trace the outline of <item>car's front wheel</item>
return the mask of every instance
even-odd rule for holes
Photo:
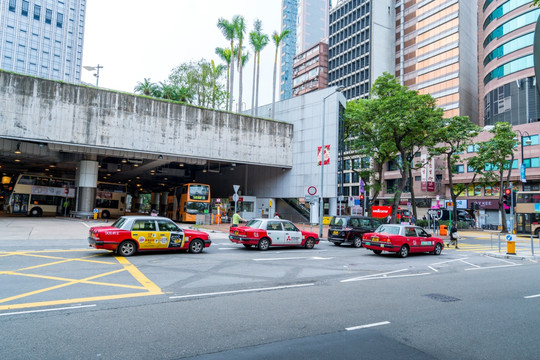
[[[399,256],[403,258],[407,257],[409,254],[409,249],[407,245],[403,245],[398,253]]]
[[[362,241],[361,237],[357,236],[356,235],[353,239],[353,245],[355,248],[359,248],[362,247]]]
[[[195,239],[191,241],[189,245],[189,252],[197,254],[202,252],[204,247],[204,243],[199,239]]]
[[[266,238],[262,238],[264,239],[259,240],[258,245],[258,249],[262,251],[268,250],[270,245],[270,241]]]
[[[440,255],[442,251],[442,247],[440,243],[437,243],[435,246],[434,250],[433,250],[432,254],[436,255]]]
[[[118,254],[122,256],[127,257],[131,256],[135,254],[137,250],[136,244],[132,241],[128,240],[122,242],[119,246],[117,250]]]
[[[305,248],[308,249],[313,249],[315,245],[315,240],[311,237],[310,237],[306,239],[305,244]]]

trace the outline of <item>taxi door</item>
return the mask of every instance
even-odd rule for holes
[[[157,220],[158,225],[159,233],[160,238],[168,238],[168,249],[176,248],[178,249],[183,248],[186,246],[184,234],[183,230],[175,224],[170,221],[166,220]]]
[[[418,238],[420,242],[421,247],[421,251],[424,252],[432,251],[434,250],[435,242],[433,238],[424,229],[417,227],[415,229],[417,233]]]
[[[302,234],[300,230],[293,224],[289,222],[283,222],[282,224],[285,231],[285,240],[286,244],[295,245],[300,245],[302,242]]]
[[[156,224],[155,220],[145,219],[135,220],[132,227],[131,231],[131,235],[134,240],[138,241],[140,249],[144,250],[149,249],[159,249],[164,247],[162,243],[164,241],[162,237],[158,236],[159,235],[156,228]],[[165,248],[168,242],[168,238],[165,237]]]
[[[283,230],[282,223],[279,221],[268,221],[267,224],[266,231],[269,238],[270,238],[273,245],[283,245],[286,243],[285,240],[285,233]]]
[[[416,232],[414,227],[410,227],[408,226],[404,229],[405,231],[405,236],[407,239],[407,244],[409,245],[410,251],[411,252],[418,252],[423,251],[422,249],[421,238],[419,238]]]

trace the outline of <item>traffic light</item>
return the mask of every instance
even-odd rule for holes
[[[363,207],[364,207],[364,201],[365,197],[364,194],[360,194],[360,198],[359,196],[360,202],[360,206]]]
[[[509,210],[511,205],[511,197],[512,193],[511,189],[508,188],[504,190],[503,201],[503,206],[505,210]]]

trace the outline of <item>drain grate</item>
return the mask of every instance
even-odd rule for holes
[[[447,295],[439,294],[433,293],[435,294],[426,294],[425,296],[434,300],[441,302],[451,302],[460,301],[461,299]]]

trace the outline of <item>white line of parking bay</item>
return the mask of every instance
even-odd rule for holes
[[[327,260],[334,259],[331,257],[327,258],[323,257],[285,257],[281,258],[263,258],[253,259],[253,261],[270,261],[289,260],[299,260],[303,259],[320,260]]]
[[[540,297],[540,294],[536,294],[536,295],[525,296],[524,298],[527,299],[535,298]]]
[[[346,328],[347,331],[351,331],[356,330],[368,328],[378,326],[390,324],[390,322],[389,321],[385,321],[383,322],[375,323],[363,325],[352,327]]]
[[[315,285],[315,283],[308,283],[306,284],[302,284],[282,286],[264,288],[260,288],[248,289],[228,291],[209,293],[193,294],[191,295],[173,296],[168,297],[171,299],[182,299],[186,298],[205,297],[221,295],[235,294],[252,292],[256,292],[276,290],[304,287],[311,286]]]
[[[45,309],[33,310],[16,312],[4,313],[0,314],[0,316],[5,316],[16,315],[34,313],[46,312],[55,311],[69,310],[85,308],[90,307],[95,307],[96,305],[97,304],[93,304],[91,305],[84,305],[68,307],[57,308]]]

